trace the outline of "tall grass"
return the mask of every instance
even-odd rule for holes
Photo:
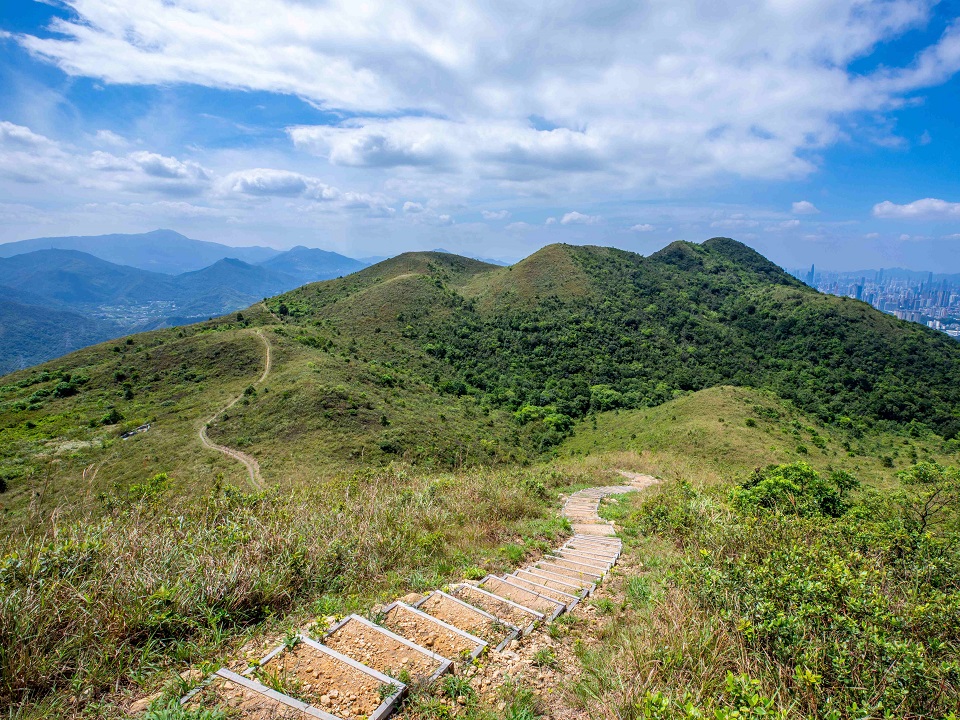
[[[325,611],[346,595],[374,596],[439,582],[498,555],[495,548],[510,539],[553,532],[544,484],[564,483],[562,477],[528,472],[525,477],[483,470],[439,477],[417,477],[400,470],[362,474],[284,495],[275,490],[252,494],[221,486],[194,503],[169,496],[163,475],[131,489],[122,496],[102,497],[103,512],[67,525],[53,525],[41,535],[0,539],[0,703],[23,706],[71,697],[74,711],[102,693],[142,678],[155,669],[204,658],[234,635],[273,616],[310,607]]]

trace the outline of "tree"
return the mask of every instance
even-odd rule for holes
[[[908,528],[920,535],[951,521],[957,522],[957,511],[960,507],[960,469],[953,467],[945,467],[933,462],[922,462],[898,473],[898,477],[905,486],[906,496],[903,504],[904,518]]]

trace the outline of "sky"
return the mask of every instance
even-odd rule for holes
[[[237,245],[312,246],[360,257],[436,248],[482,257],[516,260],[551,242],[611,245],[649,255],[673,240],[734,236],[784,266],[847,270],[891,266],[960,273],[960,2],[839,0],[606,0],[518,3],[513,0],[229,0],[5,0],[0,7],[0,243],[32,237],[173,229],[191,237]]]

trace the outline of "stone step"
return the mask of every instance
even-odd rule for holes
[[[544,614],[546,622],[550,622],[565,610],[565,604],[500,578],[491,575],[484,578],[481,584],[482,588],[508,599],[534,609]]]
[[[405,638],[358,615],[350,615],[334,625],[323,635],[322,642],[325,646],[403,682],[413,681],[419,684],[430,684],[452,668],[452,660],[437,654]]]
[[[261,662],[245,673],[248,677],[279,692],[296,695],[296,699],[323,713],[346,720],[377,720],[390,714],[406,688],[405,684],[303,635],[297,635],[295,642],[281,645],[263,658]]]
[[[485,611],[463,600],[437,589],[413,605],[428,614],[484,640],[498,651],[502,649],[512,640],[519,636],[520,628]]]
[[[595,583],[588,580],[579,579],[569,576],[562,575],[544,570],[535,566],[529,566],[523,570],[543,579],[548,579],[564,583],[570,586],[577,588],[581,592],[586,590],[588,595],[596,587]]]
[[[563,585],[531,575],[523,570],[519,570],[503,578],[507,581],[564,603],[567,610],[571,610],[581,599],[580,589],[575,587]]]
[[[595,584],[601,579],[602,575],[595,572],[586,572],[582,570],[572,569],[564,565],[549,561],[543,560],[533,563],[533,567],[556,575],[566,576],[582,582]]]
[[[409,605],[398,601],[387,606],[383,611],[383,626],[417,644],[452,660],[456,663],[469,664],[489,646],[486,641]]]
[[[536,624],[544,619],[544,613],[538,611],[468,583],[459,583],[448,588],[450,594],[475,606],[507,621],[511,624],[521,628],[524,636],[532,632]]]

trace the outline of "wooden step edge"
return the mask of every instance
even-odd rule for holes
[[[488,612],[463,600],[438,589],[429,593],[412,606],[418,609],[433,595],[439,595],[466,608],[471,611],[481,615],[490,621],[504,626],[513,631],[504,639],[494,648],[498,652],[501,650],[511,641],[520,636],[521,629],[513,624],[495,616]]]
[[[526,627],[522,628],[522,636],[528,635],[534,630],[537,623],[544,620],[545,614],[538,611],[527,607],[510,599],[501,596],[472,584],[463,582],[452,585],[451,588],[462,587],[467,588],[472,591],[485,595],[495,600],[509,605],[523,612],[535,617]]]
[[[602,579],[603,575],[598,573],[590,573],[556,564],[545,560],[541,560],[532,564],[536,567],[543,567],[543,569],[549,572],[555,571],[559,574],[570,573],[576,573],[579,580],[581,575],[591,579],[588,581],[596,584]]]
[[[514,573],[505,577],[515,583],[522,583],[522,587],[528,587],[537,591],[541,591],[552,594],[547,596],[561,596],[568,611],[573,609],[579,602],[582,598],[581,595],[568,593],[554,588],[541,582],[522,577],[518,574],[525,571],[519,570]]]
[[[554,610],[549,613],[544,613],[544,618],[545,622],[551,622],[558,616],[565,611],[566,607],[564,604],[530,590],[516,585],[500,577],[493,575],[488,575],[480,582],[485,582],[492,579],[502,582],[518,591],[538,598],[548,602],[554,605]]]
[[[368,720],[380,720],[390,714],[399,700],[407,689],[405,684],[345,655],[334,650],[300,633],[295,637],[302,643],[312,648],[354,668],[359,671],[372,677],[385,685],[397,687],[395,692],[385,698],[375,711],[368,716]],[[245,671],[244,675],[250,674],[266,664],[276,656],[288,649],[286,644],[282,644],[266,655],[258,664]],[[323,714],[328,718],[339,718],[328,713]],[[320,712],[324,711],[314,708]]]
[[[607,565],[608,569],[616,564],[619,555],[615,556],[596,553],[588,550],[582,550],[575,548],[566,546],[562,546],[553,552],[557,553],[570,555],[573,557],[593,561]]]
[[[569,584],[576,585],[582,590],[586,589],[588,594],[592,593],[597,584],[589,581],[580,581],[578,586],[576,579],[566,575],[559,575],[535,566],[528,566],[525,570],[535,575],[539,575],[542,577],[560,582],[565,582]]]
[[[575,534],[570,538],[573,540],[578,540],[605,545],[613,545],[619,547],[623,544],[621,539],[619,538],[607,536],[608,537],[580,534]]]
[[[553,553],[542,556],[544,561],[561,561],[600,572],[601,576],[605,575],[613,565],[612,563],[603,563],[597,562],[591,563],[587,562],[583,562],[584,558],[574,559],[569,558]]]
[[[312,717],[322,720],[342,720],[338,716],[328,713],[300,700],[288,696],[264,685],[253,679],[233,672],[225,668],[215,671],[214,675],[265,696],[275,701],[292,708]],[[382,714],[376,718],[383,718]],[[375,717],[371,715],[371,720]]]
[[[556,580],[538,575],[525,568],[522,568],[510,574],[524,580],[518,573],[525,573],[539,580],[547,580],[566,587],[575,592],[568,592],[564,590],[554,590],[556,592],[574,597],[582,597],[583,586],[562,580]]]
[[[383,614],[386,615],[394,608],[399,607],[420,616],[430,622],[436,623],[446,629],[464,637],[478,645],[476,649],[467,656],[467,661],[471,663],[489,647],[487,642],[457,627],[436,618],[416,608],[401,601],[396,601],[383,608]]]
[[[376,632],[381,633],[417,652],[421,653],[440,663],[438,669],[426,680],[427,684],[432,684],[453,667],[453,661],[413,642],[406,638],[357,614],[352,614],[336,623],[325,632],[321,641],[332,635],[344,625],[353,620]]]

